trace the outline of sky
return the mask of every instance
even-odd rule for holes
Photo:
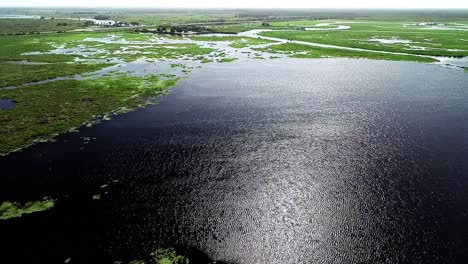
[[[155,0],[59,0],[0,0],[0,6],[25,6],[54,7],[64,6],[65,7],[171,7],[194,8],[391,8],[395,9],[402,8],[468,8],[468,0]]]

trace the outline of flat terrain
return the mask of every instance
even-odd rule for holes
[[[431,233],[408,211],[426,212],[422,203],[439,199],[439,209],[445,206],[456,208],[460,200],[449,200],[445,189],[436,189],[441,172],[428,161],[438,158],[449,165],[444,188],[452,188],[466,171],[465,108],[468,68],[468,12],[319,10],[209,10],[1,9],[0,17],[0,161],[14,190],[3,187],[6,198],[0,197],[0,223],[14,223],[38,215],[58,212],[59,217],[49,215],[52,222],[60,223],[64,215],[80,216],[61,201],[70,193],[80,193],[72,203],[84,211],[84,225],[98,233],[102,241],[83,239],[93,245],[103,243],[116,250],[125,250],[121,243],[111,244],[108,233],[100,232],[88,217],[96,210],[103,219],[130,217],[115,223],[121,240],[133,237],[135,258],[146,259],[155,247],[183,244],[207,251],[218,259],[250,264],[265,256],[288,263],[300,254],[309,262],[337,257],[346,262],[335,240],[317,230],[310,230],[310,220],[325,230],[329,221],[341,228],[341,237],[356,259],[367,261],[369,252],[359,248],[361,236],[375,243],[375,251],[390,248],[373,262],[388,258],[399,264],[415,256],[419,260],[459,255],[464,242],[449,240],[457,245],[452,250],[439,246],[422,246],[404,235],[410,234],[434,242],[444,230],[454,235],[455,230],[443,224]],[[100,253],[87,246],[78,246],[76,251],[60,244],[62,230],[58,226],[50,241],[60,252],[60,263],[81,249],[84,263],[94,262],[86,258],[94,254],[105,262],[119,258],[130,261],[127,253]],[[301,205],[310,212],[316,209],[310,202],[309,193],[324,204],[317,217],[301,218]],[[345,205],[336,212],[324,210],[345,200],[356,202],[353,206],[362,210],[348,212]],[[347,222],[353,212],[363,219],[370,217],[380,224],[364,230],[365,221]],[[217,234],[211,232],[199,214],[215,217]],[[256,250],[258,232],[271,233],[271,240]],[[151,255],[155,258],[185,258],[170,250]],[[463,221],[450,214],[445,217],[430,209],[428,214],[449,222]],[[419,223],[414,232],[396,228],[407,220]],[[128,185],[110,196],[107,187],[119,185],[122,180]],[[270,250],[297,240],[296,249]],[[328,248],[332,254],[306,255],[318,248]],[[217,246],[231,239],[235,243],[224,252]],[[386,205],[375,209],[374,202],[359,194],[366,194]],[[371,170],[377,180],[368,178],[361,170]],[[422,149],[431,149],[436,157],[428,158]],[[266,223],[249,221],[260,217],[274,221]],[[35,169],[29,170],[28,161],[38,159]],[[242,231],[256,235],[246,242]],[[430,175],[431,182],[421,183],[423,174]],[[399,186],[403,194],[396,193],[388,185]],[[222,223],[228,222],[236,231],[224,229]],[[147,244],[147,236],[161,239]],[[107,232],[107,224],[94,219]],[[225,207],[241,213],[232,216]],[[346,228],[358,230],[349,237]],[[38,178],[24,177],[37,171]],[[157,210],[146,210],[149,205],[159,206]],[[175,86],[178,93],[166,97]],[[296,169],[292,175],[284,166]],[[257,202],[258,208],[244,207]],[[297,234],[317,234],[316,238]],[[99,205],[100,199],[113,198]],[[207,237],[192,237],[199,232]],[[372,238],[374,230],[381,236]],[[428,256],[423,252],[440,252]],[[83,194],[89,203],[83,205]],[[152,230],[155,221],[161,225]],[[428,140],[434,133],[438,139]],[[276,199],[272,205],[268,197]],[[151,106],[162,102],[162,107]]]
[[[17,207],[23,208],[27,201],[42,200],[46,196],[56,200],[53,208],[0,221],[1,237],[10,242],[3,246],[3,260],[11,256],[18,263],[40,262],[60,263],[69,258],[78,263],[109,263],[139,259],[149,262],[150,252],[159,247],[180,246],[199,250],[205,254],[186,254],[192,263],[213,263],[205,258],[231,263],[248,264],[257,262],[294,264],[299,263],[332,262],[411,263],[415,258],[422,263],[440,262],[461,263],[467,258],[468,209],[467,202],[468,144],[467,140],[468,76],[465,72],[424,63],[345,59],[283,59],[239,60],[229,63],[208,63],[194,70],[155,105],[146,106],[91,127],[81,127],[78,132],[59,135],[54,142],[42,143],[1,158],[2,180],[0,191],[4,200],[18,202]]]
[[[325,44],[373,50],[423,55],[438,56],[461,57],[468,56],[468,20],[461,23],[428,23],[406,22],[370,21],[356,21],[335,21],[319,23],[312,26],[305,21],[297,24],[302,27],[311,29],[312,30],[296,31],[264,32],[263,35],[267,36]],[[321,31],[324,28],[316,25],[326,25],[325,29],[336,28],[340,26],[349,27],[349,29]]]
[[[160,80],[170,80],[171,85],[163,85],[166,89],[176,84],[179,78],[188,76],[191,70],[209,63],[226,63],[238,60],[272,59],[285,57],[302,58],[330,58],[337,57],[408,61],[445,64],[460,68],[468,67],[465,57],[468,55],[468,20],[456,13],[449,21],[436,16],[434,22],[419,22],[426,16],[418,17],[408,16],[406,22],[381,13],[381,20],[353,14],[342,15],[343,19],[326,19],[316,14],[309,15],[314,20],[295,17],[294,13],[273,17],[248,12],[243,15],[234,13],[133,13],[126,15],[120,13],[59,11],[54,15],[45,10],[39,10],[33,15],[24,9],[24,18],[0,18],[0,28],[4,29],[0,36],[0,99],[15,105],[0,112],[0,136],[0,153],[6,154],[37,142],[53,138],[56,134],[70,130],[125,107],[133,109],[136,105],[128,100],[151,98],[152,93],[141,93],[137,88],[139,83],[157,85]],[[130,93],[116,94],[121,99],[115,104],[89,93],[95,90],[84,88],[105,83],[110,89],[127,75],[136,85],[126,86]],[[98,16],[110,20],[115,18],[115,26],[84,25]],[[59,119],[68,119],[66,123],[56,126],[50,122],[57,119],[58,109],[66,109],[73,106],[75,111],[62,111]],[[54,105],[42,103],[41,111],[35,111],[44,99],[54,100]],[[75,109],[91,106],[101,110],[90,112]],[[68,96],[57,94],[63,90],[57,87],[67,87]],[[28,116],[33,119],[27,122],[18,116]],[[14,133],[14,137],[5,137]]]

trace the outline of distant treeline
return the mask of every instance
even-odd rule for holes
[[[98,14],[98,12],[92,11],[74,11],[76,12],[72,12],[72,14],[80,14],[84,15],[91,14]]]
[[[93,19],[100,20],[110,20],[110,16],[104,15],[98,15],[93,17],[95,18]]]
[[[370,9],[358,10],[345,9],[341,10],[337,9],[333,10],[327,9],[292,9],[288,10],[274,9],[260,9],[256,10],[237,10],[235,16],[243,20],[249,18],[252,20],[301,20],[334,19],[356,19],[377,18],[391,20],[414,20],[419,21],[432,20],[446,20],[451,18],[455,20],[464,19],[468,19],[468,13],[466,9],[454,10],[387,10],[374,10]]]
[[[141,29],[137,29],[135,30],[136,32],[149,33],[162,34],[179,35],[185,33],[213,33],[214,31],[213,29],[205,27],[193,25],[177,25],[173,26],[169,25],[162,25],[160,26],[159,26],[155,29],[149,29],[145,28]]]

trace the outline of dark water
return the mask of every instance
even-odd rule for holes
[[[0,98],[0,110],[6,110],[10,109],[15,106],[15,103],[12,101],[8,99]]]
[[[190,247],[214,259],[235,263],[465,263],[468,255],[468,74],[456,70],[414,63],[331,59],[327,60],[278,60],[210,65],[196,71],[158,105],[141,109],[77,133],[60,136],[58,142],[41,144],[1,159],[1,200],[37,200],[44,196],[58,198],[57,206],[52,210],[1,223],[3,257],[34,261],[38,263],[61,263],[70,256],[73,263],[105,263],[147,256],[152,249],[162,246]],[[94,194],[101,194],[101,200],[92,200]]]

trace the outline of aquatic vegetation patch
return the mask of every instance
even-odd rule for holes
[[[148,98],[155,97],[162,94],[178,82],[178,78],[163,78],[153,75],[143,77],[125,76],[114,76],[83,80],[70,80],[58,81],[28,86],[21,86],[16,89],[6,90],[0,90],[0,98],[8,98],[16,102],[16,106],[9,111],[0,111],[0,154],[4,155],[13,151],[26,147],[35,143],[49,140],[58,134],[72,130],[91,121],[91,125],[99,123],[107,113],[120,114],[145,105],[152,103]]]
[[[142,34],[120,31],[117,33],[97,32],[77,33],[55,34],[36,36],[6,36],[0,37],[0,43],[2,43],[2,48],[0,51],[0,61],[20,61],[49,62],[53,63],[81,61],[96,62],[92,60],[98,60],[102,62],[114,60],[119,60],[127,62],[131,62],[143,57],[154,59],[179,59],[185,56],[194,57],[192,56],[205,55],[211,53],[213,49],[199,45],[195,43],[172,43],[166,39],[159,39],[149,34]],[[182,37],[177,39],[177,41],[183,41]]]
[[[426,62],[436,62],[437,60],[431,58],[409,55],[390,54],[373,52],[328,48],[318,47],[303,44],[287,43],[277,45],[273,45],[266,48],[258,49],[257,50],[269,52],[274,53],[279,53],[286,54],[290,57],[297,58],[317,58],[338,57],[357,58],[361,58],[383,60],[409,61]]]
[[[214,61],[211,59],[205,59],[207,58],[203,59],[199,62],[204,63],[210,63]]]
[[[64,64],[60,63],[37,65],[11,64],[10,63],[0,63],[0,87],[11,86],[15,86],[33,82],[61,77],[66,77],[89,72],[93,72],[108,67],[116,64],[108,64],[104,63],[94,64],[84,63]]]
[[[234,48],[243,48],[255,45],[258,45],[274,43],[277,41],[268,40],[259,38],[244,37],[236,36],[196,36],[191,38],[192,40],[201,41],[221,41],[232,42],[228,45]]]
[[[160,248],[151,253],[148,259],[145,260],[139,259],[132,260],[127,263],[132,264],[143,264],[147,263],[164,264],[188,264],[190,263],[189,258],[185,256],[180,254],[173,248]],[[114,261],[114,264],[121,264],[125,262],[119,261]],[[217,262],[212,262],[215,263]]]
[[[234,61],[238,59],[236,58],[221,58],[223,59],[219,59],[218,62],[223,63],[233,62]]]
[[[154,261],[159,264],[189,264],[189,259],[186,257],[182,255],[178,255],[176,251],[172,248],[167,248],[169,249],[159,249],[155,251],[152,255]]]
[[[145,264],[146,262],[142,260],[133,260],[128,263],[130,264]]]
[[[468,37],[468,31],[454,31],[447,30],[431,31],[415,28],[404,28],[400,22],[363,21],[359,21],[360,23],[353,24],[352,28],[348,30],[337,30],[324,32],[320,31],[293,30],[285,31],[269,31],[260,33],[263,36],[271,37],[339,46],[391,52],[405,53],[421,55],[459,57],[468,56],[468,50],[467,45],[457,40]],[[419,47],[433,48],[431,49],[411,49],[408,43],[416,43]]]
[[[46,199],[42,201],[36,201],[28,202],[23,205],[19,203],[7,202],[9,201],[3,202],[0,206],[0,220],[7,220],[13,218],[21,217],[24,214],[29,214],[37,212],[45,211],[53,207],[55,203],[55,201],[51,199]]]
[[[89,35],[101,36],[105,33],[99,33],[89,32],[87,33],[76,33],[54,34],[29,35],[15,36],[0,36],[1,49],[0,50],[0,61],[19,61],[23,60],[45,62],[72,62],[76,58],[81,56],[74,54],[53,54],[49,52],[63,45],[75,42],[81,41]]]
[[[125,44],[104,44],[98,48],[108,52],[105,54],[95,54],[88,57],[91,59],[111,59],[109,58],[119,59],[128,62],[134,61],[143,57],[150,59],[179,59],[185,56],[194,57],[196,56],[209,54],[214,50],[211,48],[201,47],[200,45],[192,43],[183,43],[179,44],[154,44],[142,47],[129,46],[125,47]],[[122,47],[126,48],[122,52]]]

